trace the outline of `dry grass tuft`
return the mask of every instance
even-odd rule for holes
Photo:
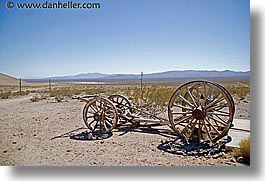
[[[234,157],[237,158],[238,161],[244,163],[250,164],[250,138],[247,139],[243,140],[239,143],[239,147],[240,146],[238,149],[234,149],[233,152]]]

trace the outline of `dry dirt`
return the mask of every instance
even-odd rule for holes
[[[19,86],[19,79],[13,77],[0,73],[0,85],[11,86]],[[33,84],[26,82],[22,80],[21,82],[22,86],[29,86]]]
[[[154,132],[148,132],[138,129],[126,131],[114,131],[112,136],[103,140],[86,141],[71,139],[68,135],[79,134],[86,130],[82,119],[82,109],[85,103],[74,100],[70,100],[58,103],[54,100],[46,100],[35,102],[30,102],[30,96],[13,99],[0,100],[0,165],[40,166],[135,166],[193,166],[204,165],[209,166],[213,165],[218,166],[223,166],[240,165],[228,156],[227,159],[221,158],[216,159],[212,158],[176,155],[159,149],[159,145],[164,141],[169,141],[173,139]],[[236,118],[249,118],[249,103],[238,103]]]

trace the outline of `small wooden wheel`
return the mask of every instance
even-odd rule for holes
[[[129,102],[128,98],[122,95],[116,94],[112,95],[107,99],[111,100],[117,109],[118,111],[118,113],[124,114],[131,113],[132,111],[132,105],[130,101]]]
[[[168,109],[168,113],[169,119],[172,129],[186,140],[187,142],[192,141],[203,141],[210,140],[211,142],[215,142],[227,134],[228,131],[232,124],[235,109],[234,102],[231,95],[229,93],[225,88],[218,84],[205,81],[191,81],[180,86],[174,93],[171,98],[169,102]]]
[[[85,106],[83,110],[83,118],[86,125],[92,132],[101,131],[99,132],[105,133],[109,132],[114,128],[115,128],[117,123],[118,117],[118,113],[116,108],[113,103],[109,100],[105,98],[99,97],[94,97],[94,98],[88,101]]]

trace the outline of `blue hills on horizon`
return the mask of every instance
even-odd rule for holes
[[[173,70],[174,71],[169,71],[153,73],[143,74],[143,78],[146,80],[163,80],[170,79],[187,78],[191,79],[192,78],[198,79],[199,78],[237,78],[250,77],[250,71],[236,71],[226,70],[222,71],[210,70]],[[105,82],[112,81],[133,80],[139,80],[140,76],[140,72],[139,74],[114,74],[94,73],[82,73],[80,74],[68,76],[61,76],[53,77],[38,79],[23,79],[29,82],[43,81],[47,81],[49,78],[54,81],[103,81],[101,82],[107,81]]]

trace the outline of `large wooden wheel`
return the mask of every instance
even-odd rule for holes
[[[117,109],[118,111],[118,113],[124,114],[131,113],[132,111],[132,105],[130,101],[129,102],[128,98],[122,95],[118,94],[114,94],[112,95],[107,99],[111,100]]]
[[[231,95],[229,93],[225,88],[218,84],[206,81],[191,81],[180,86],[174,93],[171,98],[169,102],[168,109],[168,113],[170,124],[173,130],[185,139],[187,142],[192,141],[205,141],[210,140],[211,142],[215,142],[227,134],[228,131],[232,124],[235,109],[234,102]]]
[[[118,113],[116,108],[113,103],[109,100],[105,98],[99,97],[94,97],[94,98],[88,101],[85,106],[83,110],[83,118],[86,125],[92,132],[96,132],[99,131],[103,133],[105,133],[109,132],[114,128],[115,128],[117,123],[118,117]]]

